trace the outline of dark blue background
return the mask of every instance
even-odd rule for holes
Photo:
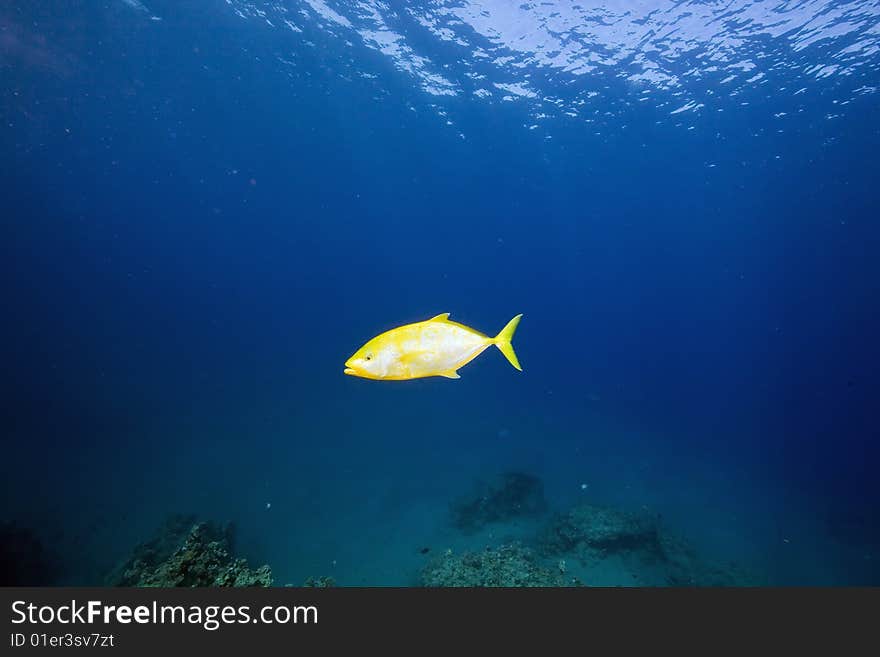
[[[125,7],[71,2],[63,15],[37,2],[0,11],[8,39],[2,62],[2,210],[4,515],[82,534],[100,503],[119,498],[124,511],[102,521],[127,538],[167,508],[165,494],[197,508],[182,462],[211,464],[192,477],[192,491],[209,481],[229,492],[236,490],[236,453],[275,473],[275,483],[310,480],[311,489],[417,471],[425,486],[448,487],[432,465],[491,441],[499,464],[508,461],[494,434],[507,427],[514,452],[561,490],[567,488],[567,449],[581,443],[613,460],[652,454],[675,481],[707,468],[755,480],[755,514],[770,503],[763,491],[785,490],[827,517],[855,518],[859,539],[877,548],[878,294],[880,287],[877,168],[880,116],[874,96],[862,96],[834,120],[809,110],[791,118],[780,133],[772,116],[792,101],[757,90],[747,105],[693,117],[694,130],[658,118],[657,108],[637,104],[617,119],[627,127],[600,136],[576,119],[558,119],[550,131],[527,131],[518,106],[481,104],[464,98],[445,101],[456,127],[446,126],[412,84],[368,50],[359,65],[380,78],[341,77],[332,42],[301,49],[293,71],[276,64],[276,55],[294,47],[286,33],[254,30],[218,7],[154,7],[164,20],[154,23]],[[525,371],[519,375],[493,350],[467,366],[458,382],[442,379],[385,385],[342,376],[342,362],[365,340],[382,330],[439,313],[493,334],[515,313],[525,313],[514,343]],[[828,577],[800,570],[778,575],[782,582],[878,581],[876,566],[861,560]],[[253,529],[255,551],[271,554],[272,532]],[[626,440],[588,430],[593,426],[617,427]],[[833,81],[820,81],[817,95],[837,93]],[[154,495],[164,501],[141,511],[137,505]]]

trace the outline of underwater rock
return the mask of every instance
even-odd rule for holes
[[[111,586],[136,586],[142,573],[156,568],[163,562],[172,556],[177,549],[185,540],[192,528],[199,521],[195,515],[177,514],[171,514],[165,521],[152,538],[134,548],[130,557],[107,576],[106,583]]]
[[[587,569],[599,567],[602,561],[613,556],[622,556],[636,580],[645,585],[644,575],[651,579],[650,585],[691,586],[751,586],[760,584],[760,577],[733,563],[717,563],[701,558],[689,543],[663,526],[656,515],[582,503],[564,514],[558,514],[537,538],[538,553],[544,557],[574,556]]]
[[[830,536],[841,543],[860,548],[876,549],[880,547],[880,509],[872,505],[846,506],[835,504],[825,513],[825,526]]]
[[[429,587],[547,587],[578,586],[582,584],[575,579],[566,577],[564,562],[560,562],[555,571],[539,565],[535,553],[517,543],[513,543],[493,549],[489,548],[483,551],[469,552],[456,556],[449,550],[426,565],[421,574],[422,585]]]
[[[539,538],[539,544],[542,552],[548,555],[555,555],[572,551],[580,547],[586,547],[605,553],[629,550],[659,551],[659,543],[657,525],[653,517],[618,509],[587,504],[580,504],[567,513],[557,515]]]
[[[658,534],[660,551],[665,565],[666,579],[665,584],[673,586],[725,587],[746,586],[761,586],[769,584],[754,573],[733,562],[722,563],[709,561],[701,558],[693,548],[684,539],[662,529]]]
[[[59,573],[59,565],[56,559],[51,556],[35,533],[31,530],[11,522],[1,522],[0,527],[0,586],[49,586],[55,582]]]
[[[336,586],[335,580],[331,577],[327,576],[316,577],[310,577],[306,580],[303,586],[306,587],[323,588],[327,588]]]
[[[262,586],[267,587],[272,585],[272,575],[270,567],[265,565],[255,570],[249,568],[245,559],[232,557],[232,549],[234,533],[232,524],[219,526],[206,522],[192,523],[194,516],[172,516],[153,539],[135,548],[133,555],[108,577],[108,584],[115,586],[158,587],[187,587],[210,586],[235,587]]]
[[[547,508],[543,485],[538,477],[523,472],[509,472],[488,483],[478,484],[472,494],[455,501],[451,504],[452,521],[455,526],[465,531],[473,531],[489,523],[502,521],[517,517],[539,516],[546,512]]]
[[[270,567],[265,564],[255,570],[249,569],[246,559],[240,558],[234,560],[231,564],[225,567],[214,579],[213,586],[230,587],[271,587],[273,582],[272,572]]]

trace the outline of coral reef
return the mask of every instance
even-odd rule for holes
[[[577,580],[566,576],[564,560],[559,562],[555,571],[540,565],[534,552],[515,542],[495,549],[488,548],[482,551],[465,553],[457,557],[449,550],[426,565],[421,574],[422,585],[430,587],[555,587],[581,585]]]
[[[543,485],[540,479],[530,474],[519,472],[507,472],[491,482],[478,484],[472,494],[454,501],[451,506],[452,521],[455,526],[464,531],[474,531],[487,524],[522,516],[540,517],[547,509]]]
[[[489,524],[511,521],[501,529],[501,547],[454,556],[450,551],[430,561],[421,572],[421,582],[428,586],[546,586],[581,585],[577,578],[594,586],[751,586],[763,584],[766,579],[734,562],[711,561],[702,557],[690,543],[669,529],[659,514],[648,511],[647,507],[631,510],[584,502],[546,518],[547,506],[541,481],[535,476],[520,472],[508,472],[487,484],[478,484],[473,494],[454,501],[451,505],[453,525],[467,536]],[[494,545],[495,528],[481,535]],[[544,524],[518,522],[525,516]],[[419,552],[426,554],[431,550],[424,548]]]
[[[336,586],[335,580],[331,577],[327,576],[323,576],[319,577],[309,577],[303,585],[304,587],[323,588],[327,588]]]
[[[113,586],[164,587],[187,587],[210,586],[229,587],[272,586],[272,575],[270,567],[266,565],[252,571],[244,559],[232,557],[232,549],[234,533],[232,525],[219,526],[206,522],[196,522],[194,516],[172,516],[158,532],[154,538],[136,547],[131,557],[118,567],[107,579],[107,583]]]
[[[134,586],[139,582],[141,573],[157,568],[160,564],[170,558],[177,549],[185,540],[191,529],[199,521],[195,515],[172,514],[168,516],[162,526],[157,529],[153,537],[135,547],[130,557],[105,578],[105,583],[112,586]]]

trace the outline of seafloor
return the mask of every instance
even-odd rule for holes
[[[439,498],[393,495],[389,490],[376,498],[386,522],[377,524],[378,514],[357,519],[338,517],[335,533],[330,526],[311,532],[303,522],[280,541],[290,540],[293,548],[286,556],[276,540],[270,544],[253,535],[253,526],[245,522],[247,531],[243,537],[227,519],[172,512],[126,548],[118,541],[112,550],[66,556],[35,533],[10,523],[3,527],[4,577],[11,584],[83,584],[117,586],[316,586],[379,585],[410,586],[749,586],[779,583],[779,573],[768,569],[767,555],[754,552],[751,559],[733,558],[742,541],[731,550],[713,549],[709,543],[691,539],[686,530],[647,505],[608,504],[597,500],[586,481],[565,505],[549,499],[542,478],[527,471],[509,470],[475,478],[438,506]],[[284,513],[269,503],[261,511],[264,520]],[[798,533],[781,538],[780,549],[790,548]],[[353,532],[345,542],[344,532]]]

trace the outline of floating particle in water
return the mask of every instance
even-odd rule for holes
[[[586,483],[581,483],[580,486],[581,490],[583,491],[587,490],[588,486],[588,484]]]
[[[267,502],[265,506],[265,507],[267,510],[271,509],[271,502]]]

